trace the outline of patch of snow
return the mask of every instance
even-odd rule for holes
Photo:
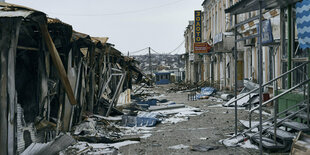
[[[165,110],[155,111],[152,113],[157,113],[165,115],[170,115],[174,114],[183,113],[190,111],[192,111],[201,110],[198,108],[196,108],[188,106],[189,107],[181,108],[171,109]]]
[[[168,148],[177,150],[181,149],[185,149],[189,148],[189,146],[181,144],[173,146],[168,147]]]
[[[235,107],[225,107],[221,104],[218,104],[214,105],[208,106],[208,108],[218,108],[229,109],[233,109],[234,111]],[[245,107],[237,107],[237,109],[245,109]]]
[[[238,146],[238,143],[244,139],[244,138],[246,138],[241,135],[238,136],[233,138],[229,138],[222,140],[219,141],[224,144],[226,146]]]
[[[117,126],[117,128],[119,128],[125,136],[126,135],[131,135],[142,134],[146,134],[152,132],[151,130],[155,129],[155,127],[129,127]]]
[[[111,116],[107,117],[98,115],[94,115],[92,116],[96,117],[107,120],[112,121],[121,121],[122,120],[122,116],[117,116],[113,117]]]
[[[196,112],[191,110],[189,111],[184,111],[180,112],[174,116],[180,117],[191,116],[197,116],[203,114],[203,112]]]
[[[94,149],[100,149],[112,147],[119,149],[121,147],[133,144],[136,144],[140,142],[137,141],[125,141],[121,142],[108,144],[102,143],[88,143],[88,145],[92,147]]]
[[[173,124],[185,121],[189,120],[187,119],[189,118],[177,117],[172,117],[168,118],[161,122],[164,124],[169,123],[175,123]]]
[[[249,121],[245,120],[239,120],[241,124],[247,128],[249,128]],[[252,127],[258,125],[259,125],[259,121],[251,121],[251,125]],[[263,123],[263,125],[269,125],[272,123],[268,122],[264,122],[266,123]]]
[[[262,111],[262,115],[270,116],[272,115],[264,111]],[[259,110],[255,110],[254,112],[258,114],[259,114]]]
[[[196,108],[188,106],[184,108],[181,108],[171,109],[156,111],[151,112],[153,113],[157,113],[158,115],[165,116],[174,115],[164,119],[162,122],[163,124],[168,123],[177,123],[185,121],[187,121],[189,116],[197,116],[202,114],[205,112],[200,112],[200,109],[198,108]]]
[[[145,134],[139,138],[145,139],[153,135],[151,134]]]
[[[257,149],[258,150],[259,149],[258,146],[255,145],[250,142],[250,140],[247,140],[247,141],[240,143],[237,145],[243,148],[252,149]]]

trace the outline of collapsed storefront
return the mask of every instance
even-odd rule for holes
[[[86,111],[90,113],[98,113],[102,115],[109,115],[117,110],[113,110],[119,94],[128,88],[131,88],[131,82],[134,76],[141,82],[143,74],[134,66],[138,63],[133,59],[122,56],[120,52],[115,49],[112,44],[107,43],[108,38],[98,38],[89,36],[72,30],[72,26],[55,19],[47,18],[44,13],[26,7],[4,3],[0,3],[0,31],[1,35],[0,44],[1,51],[0,56],[0,73],[1,77],[0,100],[0,122],[1,126],[0,135],[0,154],[21,154],[31,143],[38,142],[47,142],[52,140],[62,131],[70,131],[72,126],[81,122],[83,115]]]

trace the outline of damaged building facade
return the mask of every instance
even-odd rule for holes
[[[308,29],[309,23],[307,16],[309,15],[309,1],[295,0],[277,1],[279,0],[204,0],[202,4],[203,8],[203,42],[208,43],[213,48],[209,51],[202,54],[195,54],[194,47],[192,47],[194,43],[194,23],[190,23],[186,29],[184,34],[187,44],[185,44],[186,52],[186,81],[192,84],[205,81],[210,86],[214,87],[219,90],[234,90],[235,99],[231,99],[231,105],[235,107],[235,134],[234,138],[242,135],[260,146],[259,149],[262,154],[263,149],[288,151],[291,147],[293,136],[285,137],[287,141],[283,140],[283,134],[290,135],[297,133],[309,131],[309,33]],[[257,95],[256,101],[247,100],[246,103],[249,104],[249,125],[248,129],[238,134],[238,121],[237,110],[238,103],[247,97],[251,98],[251,93]],[[254,82],[256,86],[243,94],[242,90],[238,96],[240,88],[245,87],[248,81]],[[266,119],[262,119],[262,108],[268,106],[272,111],[272,115]],[[255,110],[260,113],[258,123],[254,126],[252,115]],[[267,122],[272,124],[263,127],[262,124]],[[262,129],[256,132],[250,131],[255,128]],[[191,67],[193,63],[203,67]],[[270,95],[271,98],[262,95]],[[284,127],[285,131],[279,128]]]
[[[229,13],[225,13],[225,10],[237,3],[239,0],[205,0],[202,4],[203,9],[202,24],[202,42],[206,42],[213,47],[208,53],[202,54],[194,54],[194,21],[190,21],[184,33],[186,54],[186,81],[193,84],[199,82],[205,81],[210,85],[220,90],[234,90],[234,79],[235,65],[238,72],[237,78],[238,82],[238,86],[243,86],[243,79],[249,79],[255,82],[258,82],[258,48],[257,39],[248,36],[258,33],[258,11],[254,11],[238,15],[237,18],[238,23],[241,23],[237,30],[238,35],[237,40],[240,36],[249,38],[237,42],[237,64],[235,64],[233,54],[235,43],[234,33],[235,23],[234,17]],[[291,47],[290,51],[293,51],[291,56],[288,55],[287,47],[280,45],[280,36],[286,32],[281,32],[280,21],[281,10],[277,8],[271,10],[267,10],[263,12],[265,36],[263,51],[263,82],[265,83],[276,77],[307,60],[307,55],[298,48],[297,33],[297,29],[292,32],[295,40]],[[294,80],[300,81],[301,77],[299,73],[294,73],[290,79],[292,85]],[[280,79],[279,88],[287,88],[288,84],[287,80]],[[293,57],[289,63],[288,57]],[[256,19],[250,21],[248,19]]]
[[[85,113],[95,113],[108,116],[114,113],[122,113],[114,108],[117,102],[120,93],[132,87],[132,79],[139,81],[143,80],[143,73],[136,67],[137,63],[133,58],[123,56],[120,51],[114,48],[113,44],[107,43],[108,38],[104,37],[93,37],[73,30],[71,25],[64,23],[57,19],[47,18],[45,13],[21,6],[5,3],[0,3],[0,30],[1,34],[0,45],[1,49],[0,58],[0,73],[1,77],[0,100],[0,122],[1,126],[0,135],[0,154],[21,154],[31,143],[49,142],[62,132],[71,131],[72,126],[81,122]]]

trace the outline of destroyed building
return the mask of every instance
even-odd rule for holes
[[[107,43],[108,38],[104,37],[92,37],[86,34],[80,33],[73,30],[71,25],[64,23],[57,19],[47,18],[45,13],[22,6],[5,3],[0,3],[0,13],[1,37],[0,44],[1,48],[0,59],[0,73],[1,77],[0,100],[0,122],[1,126],[0,135],[0,154],[21,154],[32,142],[49,142],[62,132],[70,131],[72,126],[80,122],[85,112],[92,113],[99,113],[102,115],[108,115],[119,112],[114,109],[118,98],[119,94],[128,88],[132,88],[132,79],[142,80],[143,74],[136,66],[137,62],[133,59],[128,57],[122,56],[121,52],[114,48],[113,44]]]

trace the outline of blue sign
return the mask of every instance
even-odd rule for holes
[[[297,25],[298,39],[301,50],[302,49],[310,48],[310,0],[303,0],[302,2],[296,3],[296,21]]]
[[[262,34],[262,43],[264,44],[273,42],[273,37],[271,23],[270,19],[268,20],[266,20],[262,22],[262,29],[263,27],[262,31],[263,29]],[[259,33],[259,24],[257,24],[257,30],[258,30],[257,32]],[[258,42],[259,44],[259,39]]]

